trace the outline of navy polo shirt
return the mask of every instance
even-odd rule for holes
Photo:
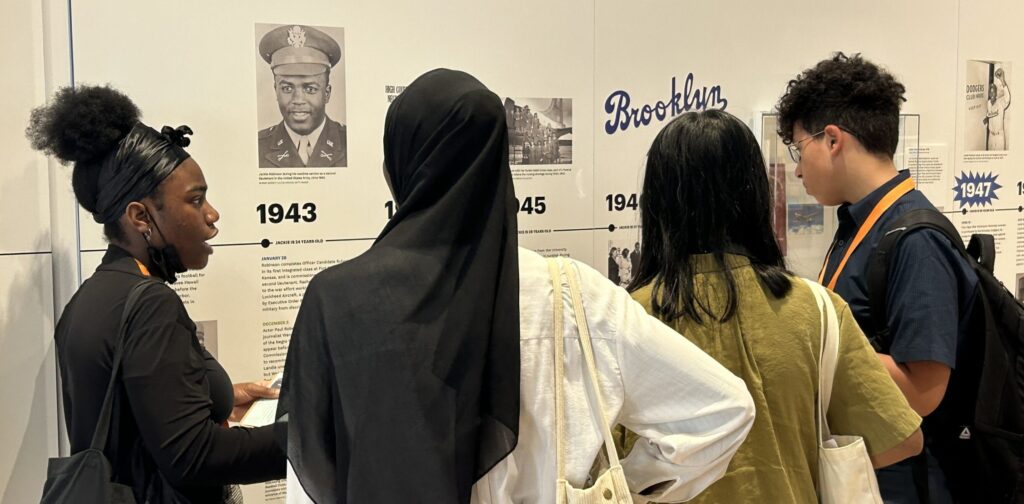
[[[971,267],[941,233],[930,229],[917,229],[905,236],[898,245],[888,280],[887,319],[892,336],[891,357],[898,363],[917,361],[936,361],[955,369],[958,342],[966,335],[978,281]],[[868,295],[868,268],[875,249],[889,223],[907,211],[923,208],[936,209],[920,191],[913,190],[898,199],[878,220],[852,255],[838,278],[834,291],[850,304],[854,317],[865,332],[873,332]],[[828,283],[848,249],[859,228],[880,200],[893,188],[911,176],[907,170],[902,172],[856,203],[842,205],[837,209],[838,225],[823,282]]]

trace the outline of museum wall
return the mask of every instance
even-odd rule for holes
[[[1005,111],[1001,144],[989,141],[987,91],[1000,69],[1009,94],[1017,90],[1013,61],[1022,61],[1024,8],[1010,0],[867,1],[840,12],[812,1],[743,2],[653,1],[480,2],[356,1],[142,2],[123,0],[34,1],[19,3],[1,22],[3,43],[3,64],[16,79],[4,79],[2,128],[9,161],[0,174],[0,304],[0,356],[4,402],[16,404],[2,430],[5,450],[0,456],[1,502],[23,502],[39,494],[46,458],[62,450],[52,339],[54,318],[99,262],[105,248],[100,227],[76,209],[64,169],[31,150],[23,134],[29,111],[63,84],[109,84],[126,92],[139,106],[151,126],[188,124],[195,132],[189,151],[202,167],[221,218],[210,267],[183,275],[175,287],[202,331],[204,343],[237,382],[268,378],[281,370],[291,328],[306,282],[322,268],[353,258],[370,246],[394,209],[382,175],[383,120],[390,101],[419,74],[439,66],[471,72],[503,99],[510,124],[510,154],[520,210],[520,244],[548,255],[570,255],[607,272],[609,249],[635,249],[639,243],[637,204],[646,149],[660,128],[675,115],[693,110],[724,109],[750,123],[782,185],[775,207],[792,269],[805,276],[814,276],[834,231],[834,214],[805,195],[775,134],[770,110],[792,76],[835,51],[858,52],[891,70],[908,87],[897,160],[964,233],[995,233],[999,249],[996,276],[1015,289],[1024,273],[1024,184],[1012,102]],[[311,44],[316,29],[338,44],[338,60],[331,70],[327,117],[337,125],[315,146],[305,167],[276,142],[283,126],[269,65],[257,50],[264,36],[280,26]],[[246,502],[283,502],[282,484],[247,486]]]

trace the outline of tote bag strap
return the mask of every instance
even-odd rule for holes
[[[553,291],[552,298],[555,336],[554,341],[554,379],[555,401],[556,447],[556,458],[557,480],[565,479],[564,431],[565,431],[563,378],[564,380],[564,329],[561,276],[559,270],[559,266],[556,260],[549,258],[547,260]]]
[[[589,377],[589,381],[598,410],[597,415],[601,422],[602,434],[610,468],[620,467],[620,463],[613,440],[610,427],[605,414],[605,407],[601,392],[597,375],[597,371],[588,324],[585,314],[579,282],[578,273],[571,263],[564,267],[568,283],[581,344]]]
[[[820,325],[821,353],[819,361],[819,392],[816,402],[816,421],[819,432],[819,445],[830,439],[831,435],[827,420],[827,412],[829,407],[838,358],[839,346],[839,336],[838,319],[834,305],[824,287],[817,283],[809,280],[803,279],[809,286],[816,299],[820,314]]]
[[[154,280],[147,279],[135,284],[129,293],[123,310],[113,356],[110,378],[90,447],[102,451],[106,445],[109,434],[117,378],[120,372],[122,363],[125,343],[130,319],[134,312],[135,307],[144,291],[151,285],[160,283]]]

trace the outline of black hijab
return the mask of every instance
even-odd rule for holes
[[[287,456],[307,494],[317,502],[407,502],[468,503],[473,483],[513,450],[518,436],[520,362],[516,204],[507,155],[507,129],[501,100],[471,75],[439,68],[416,79],[389,107],[384,132],[385,163],[399,209],[371,248],[359,257],[324,271],[311,280],[296,321],[288,353],[278,415],[287,427]]]

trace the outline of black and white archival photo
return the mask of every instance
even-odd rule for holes
[[[572,163],[572,98],[514,98],[508,97],[503,100],[509,133],[509,160],[511,165],[547,165]]]
[[[615,241],[608,241],[607,268],[608,278],[617,285],[625,287],[632,281],[635,270],[638,268],[639,264],[641,246],[639,242]]]
[[[966,151],[1009,151],[1009,128],[1011,106],[1010,63],[1001,61],[969,60],[966,64],[965,114],[964,136]]]
[[[256,76],[259,168],[326,168],[347,166],[347,152],[345,84],[344,29],[339,27],[319,27],[299,25],[255,24],[255,37],[257,48]]]
[[[201,346],[207,350],[216,359],[218,355],[218,341],[217,320],[205,320],[203,321],[195,321],[197,338]]]

